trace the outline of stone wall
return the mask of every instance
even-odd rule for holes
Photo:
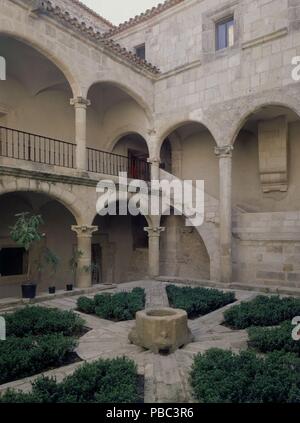
[[[249,283],[262,283],[268,285],[293,286],[300,287],[300,213],[297,211],[282,213],[278,212],[260,213],[248,213],[240,214],[234,224],[233,230],[234,242],[234,281]]]
[[[205,246],[200,236],[195,228],[189,227],[185,227],[184,223],[184,219],[179,216],[164,216],[162,219],[162,224],[166,229],[161,235],[161,248],[160,275],[174,276],[193,279],[210,279],[210,260]]]

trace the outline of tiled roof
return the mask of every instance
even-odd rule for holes
[[[117,28],[111,22],[103,17],[87,6],[79,0],[71,0],[71,2],[75,3],[85,11],[94,16],[100,20],[105,24],[113,29],[113,28]]]
[[[95,30],[92,26],[88,26],[84,21],[80,21],[75,17],[71,16],[69,12],[62,10],[59,6],[55,6],[50,0],[41,1],[40,11],[50,16],[51,14],[56,19],[61,21],[64,25],[68,25],[85,35],[90,39],[99,43],[103,47],[117,56],[134,65],[139,69],[148,71],[155,75],[159,74],[160,70],[155,66],[137,56],[133,53],[122,47],[117,43],[112,40],[107,38],[103,33]]]
[[[132,27],[139,24],[144,22],[154,17],[176,5],[188,0],[166,0],[165,2],[157,5],[157,6],[147,10],[143,13],[142,13],[115,27],[105,33],[106,36],[109,37],[131,28]]]

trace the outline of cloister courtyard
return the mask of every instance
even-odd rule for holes
[[[300,142],[300,58],[299,3],[293,0],[168,0],[117,26],[78,0],[0,0],[0,403],[300,403]],[[120,175],[147,190],[155,180],[159,185],[155,196],[162,202],[167,199],[169,208],[124,214],[120,211],[136,197],[134,191],[124,200]],[[173,185],[189,182],[191,198],[197,193],[198,182],[204,185],[199,213],[203,219],[193,224],[182,197],[171,194]],[[99,186],[106,182],[113,184],[119,197],[99,208]],[[119,210],[115,215],[103,212],[112,204]]]
[[[300,299],[284,296],[288,302],[285,311],[280,310],[280,297],[240,290],[217,290],[213,288],[196,288],[189,285],[148,280],[122,284],[115,288],[97,290],[84,296],[74,295],[49,299],[32,306],[18,306],[18,310],[27,314],[31,308],[43,308],[47,310],[70,311],[83,318],[85,331],[79,336],[74,350],[77,358],[74,363],[65,364],[61,362],[57,369],[47,363],[48,354],[44,354],[44,364],[46,368],[41,374],[59,384],[71,377],[86,363],[99,363],[99,360],[122,360],[125,356],[136,368],[137,395],[123,397],[117,389],[110,398],[107,392],[103,402],[187,403],[207,402],[297,402],[299,398],[299,372],[291,370],[299,367],[299,344],[291,338],[292,324],[288,317],[300,310]],[[193,341],[171,354],[157,354],[129,342],[128,335],[135,323],[131,316],[129,321],[122,313],[113,317],[107,314],[107,318],[100,317],[105,315],[104,303],[99,303],[98,316],[90,307],[90,303],[81,302],[83,298],[90,301],[97,295],[106,299],[117,294],[132,293],[137,288],[145,291],[145,308],[151,310],[169,306],[174,299],[167,292],[171,285],[175,289],[191,289],[193,299],[181,304],[186,309],[190,317],[188,324],[193,336]],[[249,351],[260,351],[261,360],[269,360],[273,354],[273,372],[269,373],[267,363],[262,387],[253,388],[252,397],[248,398],[245,387],[233,373],[232,364],[238,372],[238,363],[231,363],[226,354],[238,354]],[[55,402],[55,399],[36,397],[31,392],[40,375],[32,374],[29,366],[28,376],[24,378],[11,377],[15,380],[0,384],[1,402]],[[251,313],[248,314],[249,323],[230,320],[230,316],[224,319],[229,310],[264,299],[272,301],[263,305],[254,305],[253,323],[251,323]],[[203,368],[202,387],[195,377],[195,361],[205,353],[212,355],[211,367]],[[252,356],[244,357],[244,365],[249,361],[250,368],[241,376],[251,385],[256,371],[258,380],[262,370],[255,367]],[[16,313],[16,306],[2,304],[0,312],[4,315]],[[76,397],[64,401],[68,402],[84,402],[84,392],[78,392]],[[248,328],[253,324],[257,325],[262,334],[254,336]],[[116,313],[122,309],[128,311],[128,303],[115,303]],[[221,358],[219,372],[213,373],[214,366],[218,369],[218,360],[213,354],[222,354],[222,350],[225,356]],[[86,402],[100,402],[92,391]],[[0,344],[0,366],[8,365],[3,356]],[[103,373],[99,377],[99,386],[105,385]],[[22,373],[22,366],[16,358],[14,364]],[[23,324],[29,324],[28,316],[23,315]],[[206,386],[205,377],[209,378],[211,386]],[[222,294],[226,296],[223,300],[228,305],[222,306]],[[51,330],[50,319],[46,329]],[[197,297],[200,293],[201,301],[197,303]],[[126,368],[121,378],[126,378]],[[207,314],[205,314],[203,306],[207,306]],[[204,314],[197,317],[197,311]],[[231,378],[235,378],[235,387],[233,383]],[[117,386],[122,382],[115,380]],[[218,303],[213,301],[219,296]],[[229,391],[224,388],[228,383]],[[197,294],[197,289],[204,290]],[[183,292],[180,299],[185,299]],[[289,359],[293,366],[289,367]],[[18,327],[16,322],[14,329]]]

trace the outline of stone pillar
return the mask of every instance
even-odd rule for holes
[[[78,169],[85,171],[87,170],[87,166],[86,133],[86,118],[87,108],[91,103],[90,101],[82,97],[78,97],[70,100],[70,104],[74,106],[75,110],[75,128],[76,152],[76,164]]]
[[[221,268],[221,281],[227,283],[231,282],[232,278],[232,155],[233,145],[227,145],[220,147],[215,147],[215,153],[219,159],[219,183],[220,187],[219,189],[220,195],[219,202],[220,236],[220,246]]]
[[[154,180],[160,180],[160,159],[155,157],[153,158],[148,158],[148,163],[150,163],[151,169],[151,179]]]
[[[93,233],[98,230],[98,226],[90,226],[86,225],[78,226],[74,225],[70,228],[77,234],[77,251],[79,252],[80,256],[78,260],[78,264],[76,278],[76,287],[81,288],[87,288],[92,285],[91,274],[91,267],[92,237]]]
[[[153,278],[159,276],[160,272],[160,233],[166,229],[163,227],[145,227],[144,229],[148,234],[148,249],[149,255],[148,272],[150,277]]]

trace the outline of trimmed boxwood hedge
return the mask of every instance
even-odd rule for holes
[[[114,294],[96,294],[93,300],[86,297],[80,297],[77,301],[77,307],[79,311],[89,314],[95,314],[101,318],[116,321],[134,320],[136,312],[145,308],[145,291],[141,288],[135,288],[130,292],[122,292]]]
[[[272,326],[277,325],[286,320],[292,320],[295,316],[300,315],[300,298],[281,298],[278,296],[272,296],[270,297],[261,295],[248,302],[243,302],[240,304],[232,307],[224,312],[225,324],[235,329],[244,329],[253,326]]]
[[[63,311],[56,309],[51,309],[38,306],[28,306],[23,309],[18,310],[13,313],[4,315],[6,321],[7,337],[6,341],[0,342],[0,384],[26,377],[36,374],[54,367],[57,367],[69,362],[76,347],[77,343],[76,338],[84,331],[84,320],[71,311]]]
[[[71,337],[66,337],[61,334],[51,334],[47,335],[22,337],[24,338],[9,337],[6,341],[0,342],[0,384],[30,376],[50,368],[60,366],[67,362],[69,355],[75,348],[77,344],[76,340]]]
[[[58,309],[52,309],[39,306],[28,306],[19,310],[18,310],[11,314],[7,314],[4,316],[6,321],[6,330],[7,336],[11,336],[22,337],[32,335],[44,335],[54,333],[61,333],[66,336],[74,336],[79,335],[82,333],[84,326],[84,320],[82,319],[72,311],[62,311]]]
[[[28,393],[24,393],[13,390],[6,391],[0,398],[0,403],[131,403],[140,402],[138,386],[138,377],[136,365],[130,360],[126,358],[118,358],[111,360],[99,360],[93,363],[84,364],[80,367],[71,375],[65,378],[61,383],[57,383],[54,379],[43,377],[38,378],[32,385],[32,392]]]
[[[249,340],[248,343],[249,347],[254,348],[260,352],[265,353],[278,350],[297,353],[300,357],[300,341],[295,341],[292,337],[292,332],[294,328],[290,321],[285,321],[278,327],[270,328],[252,327],[248,329]]]
[[[171,307],[182,309],[186,311],[189,318],[196,318],[211,312],[226,305],[235,301],[235,294],[232,292],[225,293],[216,289],[211,289],[199,287],[194,288],[188,287],[178,287],[174,285],[168,285],[166,289],[169,301]]]
[[[280,351],[273,352],[262,358],[257,357],[253,351],[244,351],[239,354],[235,354],[230,351],[215,349],[210,349],[206,353],[197,355],[194,362],[191,374],[191,382],[195,397],[199,402],[208,403],[300,403],[300,359],[296,354],[279,352]]]

